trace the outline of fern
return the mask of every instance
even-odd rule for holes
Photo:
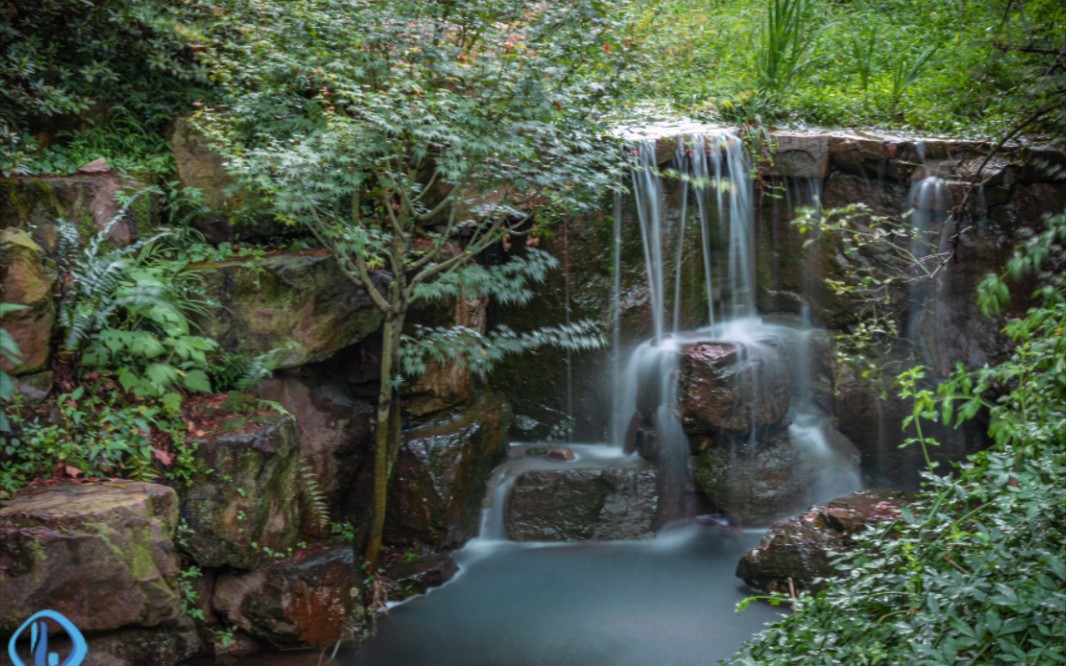
[[[300,487],[300,496],[307,514],[313,520],[316,531],[323,531],[330,524],[328,503],[319,483],[317,475],[305,459],[301,459],[298,468]]]

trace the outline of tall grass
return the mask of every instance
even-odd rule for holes
[[[770,0],[766,19],[761,32],[756,52],[756,65],[759,77],[759,86],[762,91],[772,93],[786,89],[803,68],[811,39],[810,17],[811,13],[811,0]]]

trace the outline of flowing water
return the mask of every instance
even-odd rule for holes
[[[620,260],[623,237],[622,199],[615,201],[612,363],[615,390],[608,444],[571,446],[577,457],[567,467],[606,467],[644,464],[622,450],[633,425],[653,429],[660,444],[657,524],[666,526],[651,540],[568,543],[518,543],[508,540],[504,508],[516,477],[533,470],[558,469],[561,463],[517,455],[495,471],[489,483],[479,536],[453,555],[461,570],[448,584],[394,607],[380,620],[378,635],[358,652],[338,655],[338,663],[365,666],[580,664],[622,666],[711,664],[732,654],[778,612],[758,603],[739,615],[734,605],[751,593],[734,574],[738,558],[759,541],[760,529],[734,534],[682,519],[694,510],[685,503],[689,450],[678,407],[678,367],[683,346],[700,341],[730,342],[752,350],[773,337],[793,362],[789,440],[818,470],[808,499],[825,500],[860,488],[854,453],[835,435],[811,395],[811,330],[803,321],[790,326],[765,323],[755,312],[753,188],[740,138],[728,131],[701,131],[679,139],[673,161],[664,171],[657,162],[655,140],[638,141],[632,151],[631,181],[643,249],[652,337],[628,351],[622,349]],[[692,330],[682,329],[683,282],[684,262],[696,262],[703,274],[698,283],[706,319]],[[667,210],[664,174],[684,182],[679,210]]]

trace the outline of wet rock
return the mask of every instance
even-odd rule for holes
[[[474,402],[448,416],[405,431],[396,463],[387,520],[386,537],[392,543],[418,542],[440,546],[457,546],[476,535],[485,485],[493,468],[506,457],[508,448],[507,434],[511,417],[510,404],[498,394],[487,393],[479,396]]]
[[[694,435],[705,434],[715,435],[721,431],[742,435],[765,429],[780,422],[788,411],[791,388],[791,381],[788,360],[776,341],[768,339],[757,344],[729,342],[703,342],[683,347],[680,369],[679,406],[683,425],[687,433]]]
[[[812,462],[791,444],[785,430],[761,436],[756,443],[740,442],[710,446],[698,446],[702,451],[691,458],[690,465],[695,481],[715,506],[738,517],[746,525],[764,525],[807,504],[814,473]]]
[[[221,573],[216,582],[212,604],[216,612],[230,624],[235,625],[251,636],[276,647],[323,646],[361,633],[366,629],[361,623],[363,612],[358,593],[359,577],[351,546],[347,544],[336,544],[298,554],[294,557],[273,561],[248,573]]]
[[[505,510],[508,538],[517,541],[570,541],[650,538],[654,532],[658,499],[655,469],[646,462],[631,467],[594,469],[564,469],[528,472],[517,478]]]
[[[176,620],[180,604],[177,584],[178,560],[173,541],[178,519],[177,499],[173,490],[164,486],[126,481],[115,481],[98,485],[65,484],[24,489],[0,509],[0,592],[4,609],[0,619],[0,632],[13,632],[27,617],[44,608],[60,612],[84,632],[111,630],[131,626],[151,627]]]
[[[47,257],[43,249],[23,231],[13,228],[5,228],[0,234],[0,302],[27,306],[26,309],[5,313],[0,326],[10,334],[19,348],[20,361],[14,364],[0,354],[0,369],[15,375],[23,375],[36,372],[46,367],[49,357],[49,346],[56,315],[53,293],[57,278],[55,263]]]
[[[230,415],[223,409],[216,415],[221,422],[208,432],[194,430],[187,440],[196,447],[196,472],[190,480],[180,485],[181,515],[190,528],[184,547],[197,563],[206,567],[229,566],[246,570],[270,559],[270,553],[283,553],[296,545],[300,530],[299,484],[298,479],[299,454],[295,421],[291,416],[268,413],[249,415]]]
[[[787,177],[824,179],[829,174],[829,137],[824,134],[802,134],[778,131],[773,134],[773,140],[776,147],[773,164],[767,166],[767,173],[774,175]]]
[[[571,449],[564,447],[557,447],[547,451],[544,455],[545,458],[549,460],[565,462],[573,461],[575,458],[575,454]]]
[[[829,578],[838,573],[830,562],[831,555],[847,550],[851,545],[853,536],[866,527],[884,521],[894,520],[898,515],[901,506],[908,501],[908,495],[902,491],[879,489],[862,491],[812,507],[802,515],[775,523],[765,535],[758,546],[744,555],[738,564],[736,575],[752,587],[760,590],[789,593],[789,578],[797,590],[819,588],[816,579]]]
[[[458,566],[448,553],[435,553],[427,549],[420,551],[407,551],[386,566],[385,577],[391,583],[388,593],[390,601],[400,601],[424,593],[431,588],[440,586],[452,578],[458,571]]]
[[[259,397],[277,402],[295,417],[298,429],[299,454],[315,475],[316,482],[331,509],[339,509],[341,501],[353,482],[372,445],[370,441],[373,430],[374,408],[370,403],[355,398],[342,383],[318,380],[312,375],[302,372],[298,374],[283,374],[256,386],[255,393]]]
[[[201,653],[203,648],[192,619],[182,616],[176,622],[149,629],[127,629],[87,636],[88,653],[83,666],[176,666]],[[65,653],[60,643],[60,655]]]
[[[197,321],[205,335],[216,340],[228,351],[253,356],[274,352],[276,368],[287,368],[325,360],[340,350],[364,339],[379,328],[383,315],[372,303],[368,294],[346,278],[329,253],[311,252],[295,254],[280,254],[258,259],[236,260],[200,265],[193,269],[204,279],[204,295],[222,304],[198,317]]]

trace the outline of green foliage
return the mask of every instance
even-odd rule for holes
[[[18,364],[21,359],[21,352],[17,343],[7,330],[0,328],[0,358],[11,364]],[[13,396],[13,380],[7,372],[0,369],[0,401],[7,403]],[[5,303],[0,303],[0,320],[8,313],[26,309],[25,305]],[[5,411],[0,411],[0,434],[10,432],[10,425]]]
[[[406,374],[417,376],[426,371],[428,360],[442,361],[483,374],[491,370],[499,361],[508,356],[529,352],[548,346],[578,351],[602,348],[604,340],[597,323],[589,322],[542,327],[530,332],[517,332],[503,325],[486,334],[463,326],[445,327],[416,327],[412,335],[404,337],[399,356]]]
[[[800,122],[823,125],[905,127],[953,135],[998,135],[1045,110],[1027,129],[1056,137],[1066,131],[1066,69],[1057,54],[1066,42],[1066,7],[1055,0],[992,0],[985,2],[890,0],[806,0],[731,0],[727,2],[664,0],[657,9],[656,22],[644,44],[656,65],[655,75],[644,78],[643,94],[687,112],[718,121]]]
[[[759,88],[763,92],[772,93],[786,89],[802,69],[813,34],[810,27],[811,0],[769,0],[766,19],[759,37],[755,54]]]
[[[1035,303],[1023,317],[1011,320],[1004,329],[1015,345],[1009,361],[969,372],[961,367],[936,389],[922,388],[923,372],[919,367],[901,376],[904,395],[914,398],[915,445],[933,445],[922,433],[923,420],[959,424],[987,408],[994,446],[973,456],[947,478],[928,474],[923,492],[894,523],[870,529],[858,539],[859,548],[834,560],[843,577],[817,596],[801,595],[794,604],[794,615],[776,624],[747,646],[734,663],[757,664],[927,664],[988,663],[1050,664],[1066,662],[1066,561],[1061,548],[1066,532],[1066,361],[1066,279],[1062,270],[1066,255],[1066,214],[1049,220],[1046,231],[1019,247],[1008,273],[1037,279]],[[986,286],[985,304],[1003,304],[997,277]]]
[[[194,23],[210,14],[210,5],[192,0],[159,3],[149,0],[22,0],[4,3],[0,25],[0,98],[0,170],[68,172],[98,157],[106,157],[111,164],[131,168],[157,168],[167,152],[159,136],[177,113],[183,111],[209,87],[206,70],[193,56],[200,43]],[[45,136],[45,144],[39,145],[37,136]],[[49,135],[57,141],[48,146]]]
[[[76,228],[63,220],[60,224],[62,268],[69,278],[60,305],[58,324],[64,335],[62,351],[79,354],[81,363],[115,378],[123,389],[138,399],[158,399],[173,413],[180,409],[182,391],[211,392],[210,380],[204,369],[207,365],[207,355],[218,347],[214,341],[194,334],[188,316],[206,306],[196,298],[196,283],[192,274],[181,272],[182,265],[165,259],[167,252],[161,243],[172,236],[166,230],[126,246],[107,248],[106,239],[137,197],[147,195],[147,190],[142,190],[126,202],[114,218],[81,248]]]
[[[923,232],[913,224],[909,213],[899,218],[874,215],[865,204],[859,203],[830,210],[802,209],[792,224],[805,237],[804,247],[841,264],[824,278],[824,283],[855,315],[856,323],[846,331],[835,336],[833,347],[837,361],[853,366],[869,379],[881,379],[886,369],[870,358],[899,342],[906,307],[902,307],[909,291],[934,280],[940,272],[948,258],[927,236],[938,236],[939,229]]]
[[[325,495],[321,489],[317,476],[306,460],[301,459],[298,469],[300,496],[302,504],[313,521],[314,527],[319,530],[325,530],[330,523],[329,510]]]
[[[2,442],[3,463],[0,467],[0,497],[9,496],[35,478],[51,476],[58,466],[62,475],[69,476],[76,470],[86,477],[121,477],[147,481],[156,478],[156,445],[152,440],[153,432],[161,431],[173,433],[180,427],[161,407],[142,404],[124,404],[114,392],[86,392],[83,387],[57,397],[58,420],[47,424],[36,418],[28,419],[23,416],[23,409],[16,403],[10,417],[13,427],[12,432],[4,434]],[[174,437],[174,445],[180,455],[184,446],[184,438]]]
[[[179,570],[178,575],[178,588],[180,600],[180,613],[195,620],[205,622],[205,617],[203,611],[199,606],[199,596],[194,582],[202,577],[202,571],[194,565],[190,565]]]

